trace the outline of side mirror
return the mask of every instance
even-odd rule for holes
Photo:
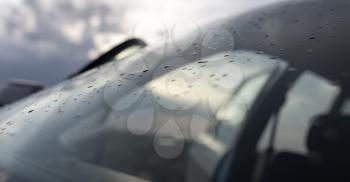
[[[14,79],[8,81],[2,85],[0,85],[0,107],[14,102],[32,94],[44,89],[46,85],[40,82],[28,80],[14,80]]]

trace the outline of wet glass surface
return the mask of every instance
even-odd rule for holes
[[[216,136],[212,129],[222,118],[218,120],[216,115],[219,110],[231,97],[234,91],[246,78],[268,68],[272,68],[278,65],[279,60],[273,59],[267,56],[248,51],[221,51],[195,62],[187,62],[179,58],[163,59],[152,65],[137,55],[129,57],[119,61],[110,63],[98,69],[94,69],[45,91],[2,109],[0,116],[0,142],[1,146],[0,153],[1,166],[13,173],[29,180],[64,181],[95,181],[99,177],[109,181],[120,179],[133,180],[169,181],[169,176],[175,181],[184,181],[187,175],[197,176],[201,174],[187,174],[187,161],[198,155],[188,153],[190,143],[195,142],[204,146],[208,145],[208,141],[199,135],[210,131],[210,136]],[[204,164],[198,167],[213,168],[215,163],[220,159],[228,146],[224,143],[223,152],[215,155],[211,164]],[[230,137],[217,133],[219,139],[226,141],[233,141]],[[142,64],[135,66],[134,61]],[[212,170],[205,173],[211,174]]]
[[[289,61],[289,73],[311,69],[319,76],[308,75],[302,78],[289,93],[285,107],[292,112],[282,111],[282,125],[300,130],[313,115],[326,110],[335,93],[331,83],[319,78],[324,77],[328,80],[348,77],[347,65],[342,58],[347,57],[346,42],[340,37],[348,28],[347,23],[337,16],[347,16],[349,4],[335,4],[324,1],[320,3],[285,4],[281,10],[273,6],[242,15],[235,19],[219,21],[216,18],[229,12],[234,14],[272,1],[263,1],[258,4],[252,1],[236,2],[231,6],[224,0],[217,6],[208,2],[205,6],[200,6],[199,1],[171,3],[167,1],[156,3],[127,3],[116,5],[111,1],[92,1],[89,5],[78,1],[61,1],[57,3],[46,3],[42,1],[28,0],[15,3],[5,3],[4,7],[15,7],[0,11],[5,20],[10,17],[2,27],[0,36],[6,44],[0,45],[4,58],[0,71],[4,78],[21,70],[22,75],[47,82],[51,84],[59,80],[56,73],[60,73],[63,79],[63,70],[68,73],[117,41],[127,36],[139,36],[149,42],[150,46],[124,58],[91,70],[42,92],[0,109],[0,155],[1,177],[15,179],[18,175],[32,181],[163,181],[170,176],[174,176],[170,181],[197,180],[208,181],[217,164],[228,148],[246,113],[268,79],[268,75],[247,84],[247,89],[236,98],[232,96],[238,86],[251,76],[264,69],[279,67],[284,60]],[[287,136],[275,141],[285,144],[285,140],[301,140],[304,136],[284,131]],[[220,111],[232,98],[233,102],[223,118]],[[214,23],[204,29],[201,24],[215,18]],[[204,18],[209,12],[220,11],[220,13],[210,18]],[[297,142],[297,152],[304,152],[303,143]],[[34,59],[38,63],[27,65],[21,61]],[[313,100],[319,100],[320,107],[315,106]],[[188,159],[193,159],[192,166],[186,164]],[[320,93],[313,92],[314,88],[319,88]],[[237,12],[233,12],[232,6],[237,7]],[[168,9],[178,10],[169,14]],[[17,67],[13,67],[14,63],[25,67]],[[142,8],[148,9],[142,14]],[[29,74],[34,70],[36,75]]]

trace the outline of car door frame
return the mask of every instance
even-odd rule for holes
[[[268,123],[270,117],[276,109],[278,109],[285,99],[285,94],[288,89],[288,84],[291,79],[295,79],[299,73],[292,73],[287,69],[288,65],[285,67],[277,66],[271,75],[269,79],[258,95],[246,117],[244,118],[242,129],[238,135],[237,139],[218,166],[213,177],[213,181],[227,182],[231,181],[244,182],[250,181],[251,179],[256,157],[256,144],[258,143],[259,139]]]

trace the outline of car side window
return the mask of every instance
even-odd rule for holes
[[[239,89],[229,102],[225,108],[218,113],[218,117],[222,122],[217,126],[216,135],[217,140],[227,146],[231,145],[231,144],[234,139],[234,135],[238,132],[235,131],[238,130],[241,123],[244,119],[251,108],[254,102],[262,89],[267,82],[271,74],[272,70],[273,69],[269,69],[248,79]]]
[[[338,87],[321,77],[311,72],[305,72],[296,80],[295,84],[291,87],[289,92],[287,93],[286,100],[278,115],[278,122],[275,139],[273,144],[275,151],[284,151],[293,152],[301,154],[306,154],[307,150],[305,140],[311,123],[314,117],[328,112],[330,109],[339,91]],[[269,135],[271,131],[271,121],[270,124],[266,130],[259,144],[259,149],[266,148]]]
[[[344,103],[342,106],[341,110],[341,114],[349,116],[350,114],[350,99],[348,98]]]

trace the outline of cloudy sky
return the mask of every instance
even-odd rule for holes
[[[153,44],[165,38],[170,30],[177,26],[181,27],[184,22],[201,25],[216,19],[243,12],[256,7],[282,0],[168,0],[57,0],[0,0],[0,83],[10,78],[24,78],[42,81],[50,85],[56,83],[85,64],[90,60],[117,43],[133,36],[141,37],[149,43]]]

